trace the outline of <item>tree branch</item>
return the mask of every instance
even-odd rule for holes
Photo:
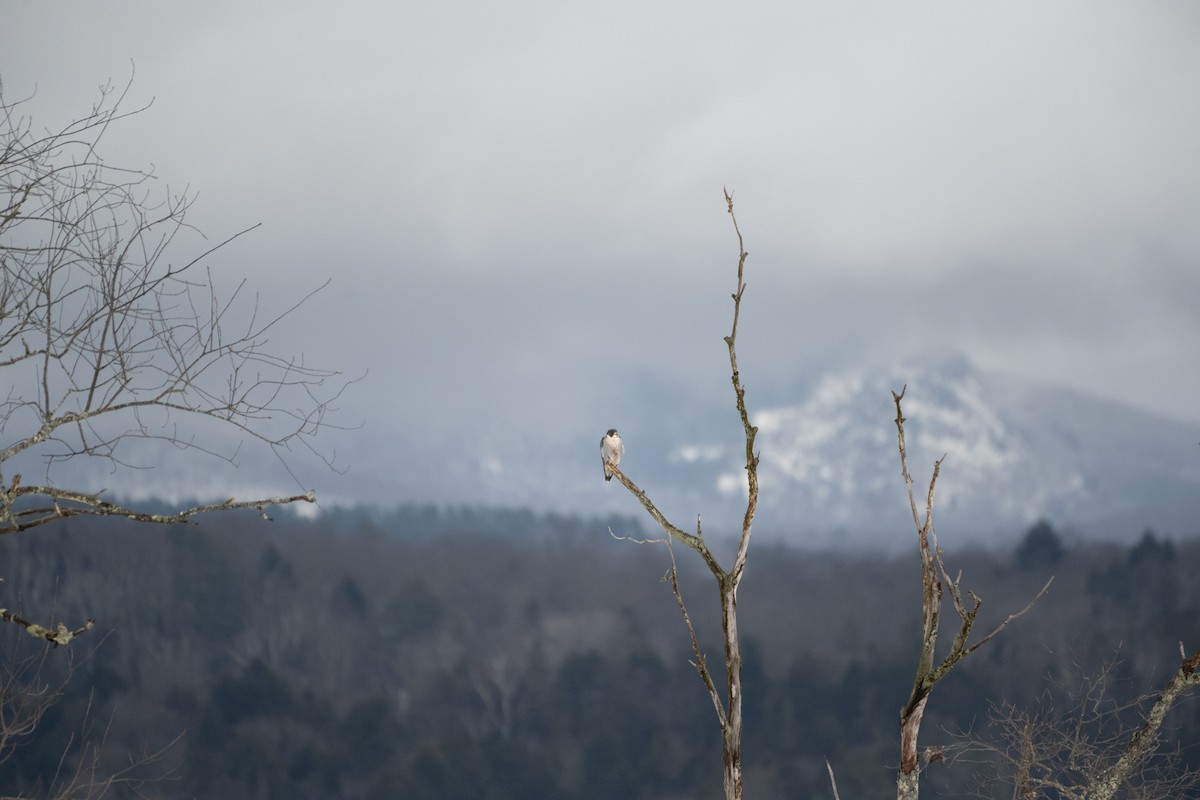
[[[730,571],[735,592],[745,566],[753,522],[756,512],[759,491],[757,469],[760,460],[754,449],[758,428],[751,424],[745,402],[745,389],[741,382],[736,353],[736,341],[740,316],[740,304],[747,286],[744,280],[744,267],[748,254],[744,247],[744,241],[735,216],[732,193],[727,189],[723,189],[726,204],[738,241],[737,289],[732,296],[734,308],[731,332],[724,340],[728,348],[731,372],[731,381],[734,389],[737,409],[744,433],[745,447],[745,465],[748,481],[747,505],[744,514],[737,552]]]
[[[670,555],[671,566],[667,574],[683,620],[688,631],[692,647],[696,660],[693,664],[705,686],[713,703],[720,726],[724,728],[727,724],[726,712],[722,704],[722,700],[708,669],[705,655],[700,648],[697,635],[684,601],[678,581],[678,571],[671,540],[664,540]]]
[[[265,508],[301,502],[316,503],[316,494],[312,491],[298,495],[241,501],[231,498],[219,503],[198,505],[167,514],[156,514],[139,511],[106,501],[99,495],[48,486],[16,486],[3,494],[4,506],[0,511],[0,535],[15,533],[75,516],[105,516],[122,517],[139,522],[168,525],[175,524],[194,524],[193,518],[202,514],[247,509],[257,510],[264,520],[270,520]],[[40,498],[48,498],[50,505],[41,504],[21,507],[17,503],[18,498]]]
[[[60,622],[52,628],[48,628],[36,623],[31,622],[6,609],[0,608],[0,622],[8,622],[13,623],[21,627],[33,637],[46,640],[57,646],[69,644],[74,638],[94,628],[95,621],[91,619],[87,620],[84,625],[73,630],[67,628],[64,623]]]

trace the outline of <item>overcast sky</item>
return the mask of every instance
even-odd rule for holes
[[[191,220],[214,239],[261,221],[264,225],[213,260],[218,275],[231,282],[243,276],[280,307],[332,277],[278,345],[353,375],[370,372],[345,401],[345,420],[365,424],[348,442],[413,442],[434,447],[459,429],[491,431],[483,450],[557,431],[600,433],[627,413],[633,386],[649,381],[686,395],[701,385],[727,391],[724,345],[737,250],[720,191],[731,187],[750,256],[742,338],[743,375],[765,405],[780,405],[807,374],[850,360],[908,358],[928,350],[959,350],[982,366],[1081,389],[1200,423],[1200,6],[1193,2],[841,2],[379,3],[279,2],[5,4],[0,12],[0,71],[8,100],[37,92],[27,110],[48,127],[84,112],[100,82],[134,80],[128,105],[154,101],[150,110],[110,132],[103,152],[113,162],[156,168],[162,184],[199,193]]]

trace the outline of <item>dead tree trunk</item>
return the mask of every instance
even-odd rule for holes
[[[741,740],[742,726],[741,652],[737,627],[736,600],[736,586],[728,576],[718,578],[721,594],[725,659],[727,679],[727,694],[728,710],[722,725],[723,770],[725,795],[727,799],[742,798]]]

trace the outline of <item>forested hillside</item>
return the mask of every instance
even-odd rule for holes
[[[641,535],[633,519],[587,520],[524,513],[412,508],[386,516],[344,511],[308,521],[285,515],[269,524],[253,513],[208,518],[198,526],[149,530],[112,520],[75,520],[0,540],[0,605],[29,618],[78,624],[93,616],[97,627],[67,648],[47,648],[12,625],[0,630],[8,664],[24,664],[23,672],[0,683],[11,699],[52,690],[71,671],[64,694],[32,732],[3,741],[2,792],[47,795],[81,765],[104,777],[162,749],[113,788],[110,797],[367,798],[717,798],[720,793],[720,745],[710,703],[689,661],[694,658],[670,588],[660,580],[669,564],[666,548],[613,540],[607,529]],[[920,575],[914,545],[912,557],[818,552],[763,545],[752,553],[740,598],[745,656],[745,764],[748,797],[830,797],[824,758],[831,760],[844,798],[886,797],[895,782],[897,712],[911,686],[919,635]],[[1022,608],[1053,573],[1051,592],[1031,611],[942,684],[927,713],[925,744],[952,743],[958,730],[999,742],[991,717],[1010,704],[1051,720],[1072,714],[1078,692],[1107,669],[1105,691],[1092,708],[1117,708],[1160,686],[1179,664],[1179,642],[1194,650],[1200,632],[1200,541],[1170,542],[1147,531],[1136,546],[1070,545],[1044,524],[1003,552],[956,552],[952,530],[941,534],[948,564],[984,601],[981,630]],[[926,771],[926,796],[1011,796],[1011,787],[990,780],[994,759],[976,747]],[[708,652],[720,652],[712,577],[680,552],[682,588]],[[1200,766],[1200,706],[1190,701],[1173,710],[1166,732],[1186,763]]]

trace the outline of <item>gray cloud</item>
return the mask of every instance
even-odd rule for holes
[[[156,163],[164,184],[200,191],[193,221],[214,238],[262,220],[263,227],[213,260],[218,277],[249,282],[281,305],[331,276],[335,282],[280,334],[313,360],[371,376],[346,400],[347,416],[397,441],[437,441],[465,429],[509,428],[568,440],[629,410],[597,374],[602,365],[624,382],[650,374],[690,391],[724,391],[723,345],[736,249],[719,190],[730,184],[751,255],[744,339],[747,376],[771,394],[796,389],[812,371],[848,358],[956,347],[989,367],[1073,386],[1200,422],[1200,227],[1200,167],[1193,142],[1200,141],[1200,14],[1191,3],[1009,3],[992,7],[937,3],[610,4],[601,9],[535,2],[323,5],[214,3],[197,10],[129,2],[74,9],[69,19],[34,3],[10,8],[0,41],[0,71],[10,98],[39,88],[30,110],[47,126],[85,108],[94,84],[138,66],[132,101],[155,99],[154,108],[112,132],[105,153],[116,163]]]

